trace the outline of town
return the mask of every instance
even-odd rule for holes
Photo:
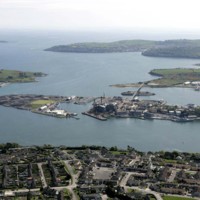
[[[86,104],[90,104],[90,110],[81,113],[84,115],[86,115],[102,121],[108,120],[110,118],[132,118],[152,120],[154,119],[159,120],[170,120],[174,122],[187,122],[198,121],[200,118],[200,106],[193,104],[188,104],[185,106],[171,105],[167,104],[164,100],[159,100],[139,99],[137,95],[141,88],[139,88],[137,92],[135,92],[133,96],[125,98],[121,96],[107,97],[103,96],[99,97],[86,97],[70,96],[36,95],[10,95],[0,96],[0,105],[8,107],[13,107],[19,109],[27,110],[39,114],[61,118],[65,118],[72,117],[80,120],[77,113],[67,111],[59,108],[59,104],[69,104],[71,103],[79,105]]]
[[[109,199],[130,199],[168,200],[172,195],[178,199],[186,199],[191,198],[200,199],[200,153],[195,153],[179,152],[175,151],[171,152],[141,152],[129,146],[125,149],[118,149],[116,146],[112,147],[90,146],[72,147],[60,146],[56,147],[49,145],[23,147],[15,143],[0,144],[0,199],[17,199],[21,200],[30,199],[56,199],[60,200],[65,199],[81,199],[85,200],[92,199],[98,200]]]
[[[155,119],[164,120],[170,120],[176,122],[189,122],[200,119],[200,107],[194,104],[189,104],[185,106],[172,105],[168,105],[165,101],[161,100],[139,100],[137,96],[130,98],[123,98],[120,96],[116,96],[112,97],[102,97],[95,100],[92,107],[89,111],[82,113],[95,118],[103,121],[108,119],[112,117],[119,118],[128,118],[147,119],[151,120]]]

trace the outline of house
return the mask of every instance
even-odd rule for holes
[[[101,196],[99,195],[101,194],[85,194],[81,196],[81,200],[102,200]]]
[[[172,194],[185,195],[186,193],[187,192],[183,189],[175,188],[171,188],[161,187],[160,190],[160,192],[168,194]]]

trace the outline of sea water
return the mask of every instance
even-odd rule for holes
[[[69,32],[33,32],[29,31],[25,32],[4,31],[0,33],[0,40],[7,40],[8,43],[0,43],[0,69],[12,69],[28,71],[37,71],[47,73],[46,77],[38,78],[38,82],[19,84],[11,84],[0,89],[0,95],[17,94],[31,94],[91,96],[99,97],[104,94],[107,96],[118,96],[123,91],[131,90],[131,88],[118,88],[110,87],[111,84],[137,82],[156,78],[147,73],[152,69],[157,68],[193,67],[193,65],[200,62],[200,60],[188,59],[164,58],[143,57],[140,52],[132,53],[108,53],[102,54],[78,53],[59,53],[43,51],[44,49],[55,45],[94,41],[100,42],[127,39],[139,39],[142,35],[128,34],[105,33]],[[199,140],[200,142],[200,122],[184,123],[177,123],[169,121],[130,119],[112,119],[104,122],[85,116],[81,115],[81,112],[88,110],[91,105],[79,105],[67,104],[63,106],[69,111],[79,113],[80,120],[72,119],[58,119],[12,108],[0,107],[0,143],[15,142],[24,145],[40,145],[44,144],[78,146],[85,145],[117,146],[125,149],[128,145],[144,151],[169,150],[175,150],[195,152],[200,151]],[[192,89],[178,88],[170,88],[148,89],[144,89],[157,94],[151,97],[144,97],[147,99],[162,99],[171,104],[185,105],[189,103],[200,104],[200,93]],[[157,39],[144,34],[142,39]]]

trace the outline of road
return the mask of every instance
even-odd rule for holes
[[[46,179],[45,178],[42,167],[42,163],[37,163],[40,173],[42,184],[42,185],[43,188],[47,187]]]
[[[126,184],[128,180],[131,175],[138,174],[138,173],[134,172],[127,172],[123,178],[122,179],[120,183],[120,186],[124,188],[127,193],[128,188],[129,189],[135,189],[140,191],[144,193],[153,194],[156,198],[158,200],[163,200],[160,194],[149,189],[150,188],[142,189],[138,187],[132,187],[126,186]],[[139,173],[139,174],[141,175],[141,173]]]
[[[171,174],[168,179],[168,182],[173,182],[177,172],[176,170],[172,170]]]
[[[156,192],[149,189],[150,188],[142,189],[138,187],[131,187],[125,186],[124,188],[126,192],[128,189],[133,189],[143,192],[141,193],[152,194],[156,197],[157,200],[163,200],[160,194]]]
[[[130,172],[126,172],[125,176],[124,176],[120,182],[119,186],[120,185],[122,187],[126,186],[126,184],[128,180],[131,175],[142,175],[140,176],[145,175],[144,173]]]
[[[69,189],[72,194],[72,200],[78,200],[78,199],[74,191],[72,190],[77,187],[77,186],[76,182],[77,184],[79,174],[77,173],[78,174],[74,174],[73,169],[69,163],[70,163],[70,160],[66,160],[68,161],[64,161],[65,164],[67,168],[69,173],[71,176],[71,185],[70,185],[66,187],[65,188]]]

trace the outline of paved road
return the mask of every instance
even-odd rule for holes
[[[156,192],[149,189],[150,188],[144,189],[142,189],[138,187],[131,187],[125,186],[124,188],[126,192],[128,188],[129,189],[135,189],[144,193],[149,194],[153,194],[156,198],[158,200],[163,200],[160,194]]]
[[[47,187],[46,179],[45,178],[42,167],[42,163],[37,163],[40,173],[42,184],[43,188]]]
[[[126,184],[128,180],[131,175],[137,174],[139,173],[133,172],[127,172],[123,178],[122,179],[120,183],[120,185],[122,188],[123,186],[126,192],[128,188],[135,189],[136,189],[144,193],[146,193],[153,194],[156,198],[158,200],[163,200],[160,194],[149,189],[150,188],[144,189],[142,189],[138,187],[130,187],[126,186]],[[140,174],[141,176],[141,173]]]
[[[72,194],[72,200],[78,200],[78,199],[76,195],[73,190],[73,189],[77,187],[77,186],[76,182],[77,184],[79,174],[74,174],[73,169],[69,163],[70,163],[70,160],[66,160],[68,161],[64,161],[64,162],[66,166],[69,171],[70,174],[72,178],[71,179],[71,185],[70,185],[64,188],[68,188]]]
[[[128,180],[131,175],[146,175],[144,173],[130,172],[126,172],[125,176],[124,176],[120,182],[120,186],[122,187],[126,186],[126,184]]]
[[[168,182],[173,182],[177,172],[176,170],[172,170],[171,174],[168,179]]]

